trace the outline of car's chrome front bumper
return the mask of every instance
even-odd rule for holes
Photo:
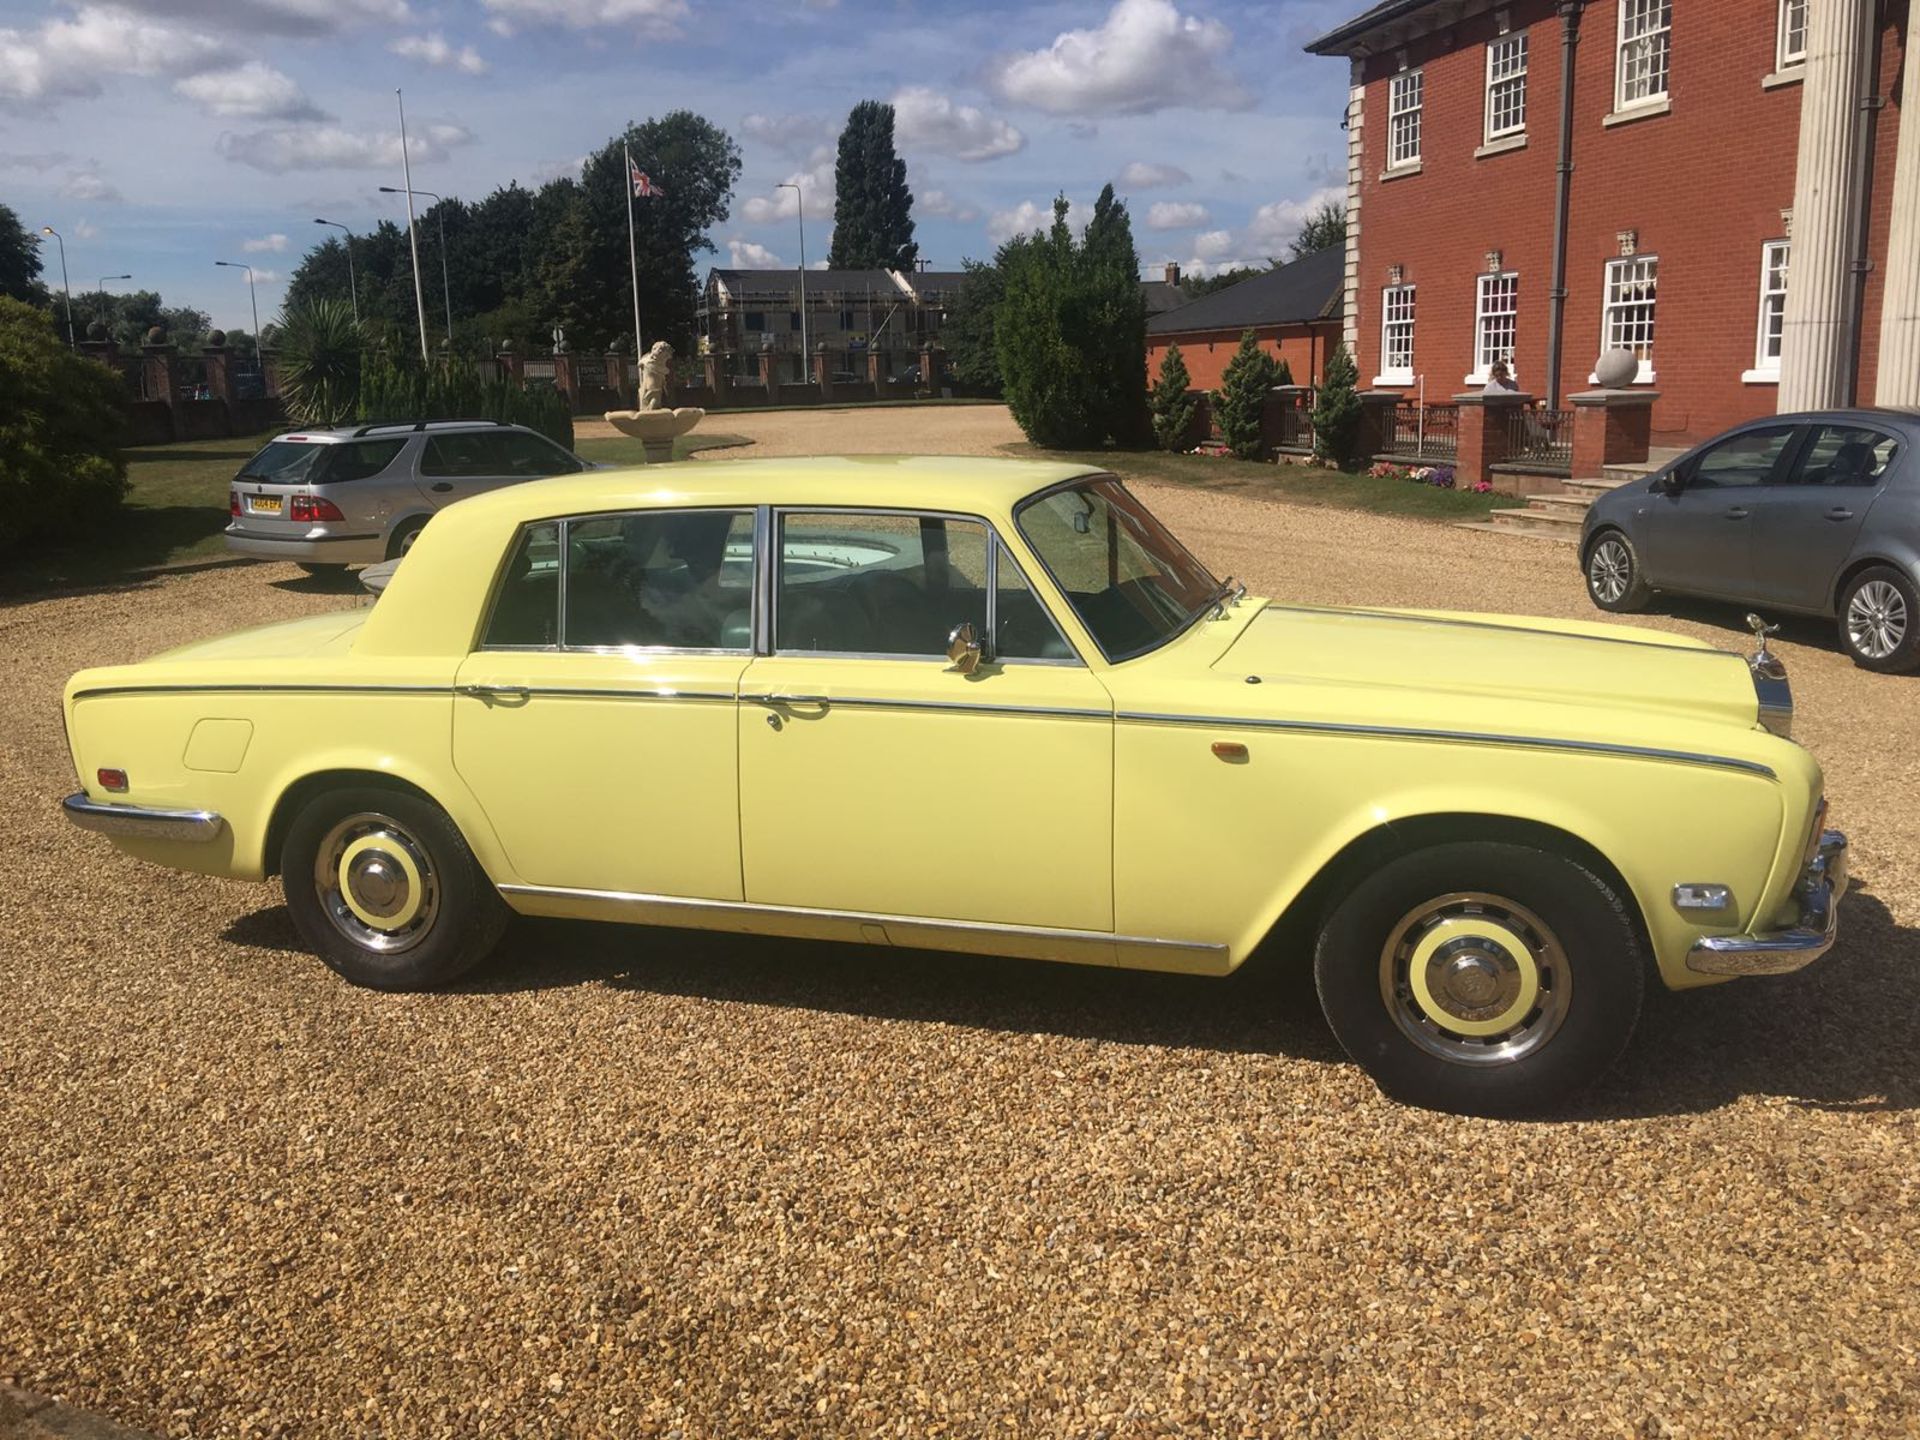
[[[225,824],[223,817],[211,811],[167,809],[100,803],[81,792],[70,795],[62,801],[62,808],[69,819],[83,828],[118,837],[196,843],[209,843],[219,836]]]
[[[1800,909],[1798,924],[1786,930],[1745,936],[1712,936],[1697,940],[1689,950],[1686,967],[1697,973],[1722,976],[1781,974],[1798,970],[1824,955],[1833,945],[1837,934],[1838,906],[1848,884],[1848,841],[1843,832],[1825,830],[1796,888]]]

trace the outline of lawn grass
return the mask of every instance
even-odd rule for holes
[[[1220,457],[1150,451],[1059,452],[1019,443],[1004,447],[1009,454],[1027,458],[1084,463],[1111,471],[1125,480],[1191,486],[1280,499],[1296,503],[1444,521],[1486,519],[1494,508],[1519,504],[1513,496],[1491,493],[1481,494],[1299,465],[1279,465]]]
[[[12,559],[0,571],[0,594],[111,584],[153,570],[193,566],[228,559],[223,533],[229,519],[228,494],[235,473],[276,431],[253,436],[191,441],[127,449],[129,492],[123,509],[88,526],[77,541]],[[644,463],[642,443],[627,437],[581,440],[576,450],[584,459],[611,464]],[[680,437],[675,443],[676,460],[701,449],[745,443],[741,437],[715,432]]]

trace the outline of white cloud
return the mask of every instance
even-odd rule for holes
[[[986,226],[988,237],[997,245],[1015,237],[1050,228],[1053,222],[1053,205],[1051,201],[1043,205],[1024,200],[1014,209],[993,212],[988,218]],[[1086,221],[1085,206],[1069,201],[1068,224],[1076,232],[1084,231]]]
[[[1001,58],[990,67],[992,85],[1004,99],[1055,114],[1143,114],[1170,107],[1239,108],[1248,103],[1247,93],[1219,63],[1232,48],[1232,34],[1220,21],[1181,14],[1170,0],[1118,0],[1099,28],[1062,31],[1048,48]]]
[[[42,173],[70,162],[72,157],[68,152],[60,151],[26,152],[0,153],[0,169],[24,169]]]
[[[529,184],[537,189],[556,179],[564,178],[578,180],[589,157],[583,155],[565,160],[544,162],[535,166],[528,176]]]
[[[60,185],[59,192],[64,198],[97,203],[117,203],[123,198],[120,192],[95,171],[87,170],[73,174]]]
[[[1193,247],[1197,256],[1205,260],[1217,260],[1229,253],[1234,246],[1234,237],[1230,231],[1222,229],[1205,232],[1195,237]]]
[[[250,61],[232,68],[202,72],[176,81],[174,90],[217,116],[269,120],[300,120],[329,118],[313,104],[290,76],[258,61]]]
[[[1212,258],[1196,255],[1181,265],[1183,275],[1200,278],[1246,269],[1261,271],[1266,269],[1265,259],[1252,260],[1235,257],[1224,257]]]
[[[1284,200],[1267,203],[1258,208],[1248,226],[1246,234],[1248,247],[1264,253],[1280,254],[1299,233],[1306,220],[1328,202],[1344,207],[1345,189],[1341,186],[1327,186],[1315,191],[1303,200]]]
[[[742,135],[779,153],[795,157],[807,156],[821,147],[832,144],[836,135],[829,122],[818,117],[802,115],[769,115],[755,112],[744,117],[739,127]]]
[[[1211,218],[1210,213],[1204,205],[1192,202],[1154,202],[1147,211],[1146,227],[1153,230],[1170,230],[1191,228],[1207,223]]]
[[[970,223],[979,217],[979,210],[972,205],[956,199],[943,190],[935,188],[918,193],[915,197],[914,208],[917,213],[933,217],[948,218],[964,223]]]
[[[959,103],[924,86],[908,86],[897,91],[892,99],[896,114],[896,135],[904,146],[929,150],[972,163],[1014,154],[1025,146],[1025,137],[1017,128],[972,106]]]
[[[51,18],[32,31],[0,27],[0,102],[32,103],[101,93],[103,76],[189,76],[237,62],[238,57],[225,42],[211,35],[144,20],[117,5],[83,5],[72,18]]]
[[[307,127],[286,127],[243,133],[223,133],[216,148],[228,159],[270,173],[334,168],[363,169],[399,166],[402,157],[398,132],[352,131],[330,124]],[[410,128],[408,151],[413,162],[444,160],[451,149],[471,143],[474,136],[461,125],[440,122]]]
[[[333,33],[357,23],[375,21],[402,23],[412,19],[407,0],[118,0],[123,8],[167,19],[198,20],[217,23],[222,29],[285,35],[321,35]]]
[[[423,35],[403,36],[390,43],[388,47],[392,53],[436,67],[453,67],[468,75],[483,75],[490,69],[487,61],[471,46],[454,47],[440,32],[431,32]]]
[[[288,236],[282,233],[275,232],[262,237],[246,239],[242,244],[242,251],[248,253],[281,253],[286,251],[289,243]]]
[[[99,229],[86,220],[81,218],[76,224],[73,231],[74,239],[88,240],[99,237]]]
[[[486,28],[492,33],[501,38],[512,39],[517,33],[513,24],[507,19],[497,16],[486,21]]]
[[[1190,183],[1191,177],[1188,172],[1174,165],[1135,161],[1124,167],[1119,176],[1120,184],[1129,189],[1165,188]]]
[[[785,185],[799,185],[799,195],[791,188],[775,188],[770,195],[749,197],[742,206],[742,217],[749,223],[762,224],[794,219],[800,211],[802,195],[805,202],[805,213],[830,222],[835,202],[833,153],[822,145],[813,152],[809,169],[787,175]]]
[[[574,29],[619,26],[654,36],[677,33],[677,23],[688,15],[687,0],[482,0],[483,5],[494,17],[510,25],[520,23],[559,25]]]
[[[727,241],[731,269],[769,269],[790,268],[784,260],[766,247],[759,244],[734,238]]]

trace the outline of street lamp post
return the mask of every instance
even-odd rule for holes
[[[400,144],[408,221],[408,235],[416,303],[416,313],[423,366],[430,366],[431,361],[425,324],[424,296],[419,272],[417,233],[413,208],[413,191],[411,186],[410,157],[405,119],[403,91],[396,89],[396,98],[399,116]]]
[[[72,314],[70,285],[68,279],[63,237],[52,226],[43,226],[42,234],[54,237],[58,245],[61,263],[63,288],[70,349],[74,347],[75,337]]]
[[[133,276],[129,274],[109,275],[100,276],[99,289],[103,295],[105,292],[104,288],[107,281],[121,280],[130,280]]]
[[[448,259],[444,228],[444,197],[421,189],[415,189],[409,192],[396,187],[380,186],[380,193],[395,194],[408,193],[433,199],[436,203],[436,215],[439,243],[443,265],[443,299],[446,315],[446,335],[449,348],[452,340],[451,325],[452,324]]]
[[[811,354],[809,336],[805,281],[806,267],[804,239],[804,220],[803,193],[799,185],[793,182],[781,182],[775,188],[793,188],[796,195],[796,212],[799,231],[799,294],[803,357],[803,369],[811,366]]]
[[[357,284],[355,278],[351,243],[353,236],[348,226],[316,217],[314,223],[341,229],[346,238],[344,242],[349,272],[350,297],[355,325],[359,323],[359,314],[357,304]]]
[[[254,287],[254,274],[251,266],[240,262],[215,261],[216,266],[231,268],[241,268],[246,270],[249,288],[250,303],[252,307],[256,371],[261,377],[264,384],[264,357]]]

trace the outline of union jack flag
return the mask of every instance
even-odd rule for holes
[[[663,195],[663,190],[629,158],[630,181],[632,189],[632,193],[635,198],[649,198]]]

